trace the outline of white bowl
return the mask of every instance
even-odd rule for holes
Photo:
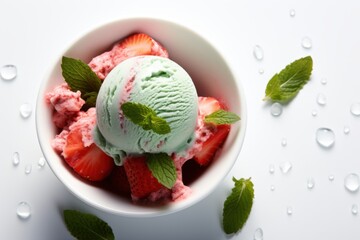
[[[99,209],[124,216],[144,217],[157,216],[176,212],[197,203],[211,193],[228,174],[237,159],[244,140],[246,124],[246,110],[244,93],[238,79],[233,73],[220,53],[206,40],[191,30],[178,24],[164,20],[151,18],[130,18],[115,21],[99,27],[89,32],[71,45],[68,50],[61,54],[58,59],[53,65],[41,85],[38,95],[36,110],[36,124],[39,143],[46,159],[52,170],[59,179],[73,194],[86,203]],[[212,96],[223,100],[228,106],[230,111],[237,113],[241,117],[241,121],[233,125],[219,157],[215,158],[213,162],[200,177],[193,182],[190,186],[193,191],[188,198],[161,206],[143,206],[116,196],[108,191],[82,180],[68,168],[61,157],[51,148],[51,141],[57,132],[52,121],[52,110],[45,100],[45,94],[56,86],[63,82],[60,65],[62,56],[78,58],[88,63],[95,56],[110,48],[113,44],[122,38],[134,32],[143,32],[148,34],[158,41],[168,50],[170,58],[182,66],[191,76],[197,88],[199,96]]]

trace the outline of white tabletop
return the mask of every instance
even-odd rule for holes
[[[72,239],[63,222],[62,209],[75,209],[95,214],[110,224],[118,240],[141,239],[206,239],[210,240],[229,239],[254,239],[254,231],[261,227],[265,240],[342,239],[360,239],[360,214],[353,214],[351,210],[353,204],[360,205],[360,192],[349,192],[344,186],[344,178],[351,173],[360,174],[359,150],[360,128],[360,117],[350,114],[350,105],[360,101],[359,59],[360,53],[360,4],[356,1],[279,1],[177,1],[169,6],[169,1],[90,1],[1,0],[0,5],[0,67],[11,63],[17,67],[18,75],[13,81],[0,81],[0,105],[2,109],[0,131],[0,200],[0,235],[2,239]],[[115,216],[88,206],[71,194],[54,175],[48,165],[39,168],[38,161],[43,156],[37,141],[34,113],[36,97],[39,86],[51,64],[67,46],[85,32],[103,23],[128,16],[153,16],[174,21],[193,29],[213,43],[230,63],[245,90],[248,110],[248,122],[245,140],[239,159],[226,179],[215,192],[199,203],[181,212],[161,217],[140,219]],[[270,104],[262,101],[267,82],[272,76],[294,60],[310,54],[314,61],[313,73],[310,81],[290,103],[284,106],[282,114],[276,118],[270,114]],[[243,229],[235,235],[225,235],[221,226],[222,205],[232,186],[231,176],[251,178],[255,186],[255,201],[249,218]],[[335,134],[335,145],[328,149],[322,148],[315,140],[316,130],[322,127],[331,128]],[[31,216],[25,220],[18,217],[16,212],[19,202],[27,202],[31,208]],[[25,119],[20,116],[19,109],[24,102],[30,104],[33,110],[32,115]],[[259,61],[254,58],[253,49],[256,44],[264,50],[264,58]],[[293,166],[288,173],[282,173],[279,166],[288,160]],[[306,49],[301,45],[305,36],[312,40],[312,48]],[[318,93],[326,97],[326,104],[320,106],[317,102]],[[20,162],[16,167],[12,161],[14,152],[19,152]],[[313,179],[315,184],[311,190],[307,186],[308,179]],[[31,173],[25,174],[25,168],[32,166]],[[350,133],[344,133],[344,127],[349,127]],[[270,173],[270,166],[274,166],[274,173]],[[291,9],[295,10],[295,15],[291,16]],[[290,206],[292,214],[286,212]]]

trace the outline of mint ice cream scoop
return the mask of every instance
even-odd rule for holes
[[[127,59],[122,62],[113,69],[104,80],[99,92],[96,103],[97,125],[94,132],[94,141],[101,149],[114,158],[117,164],[121,166],[123,156],[131,154],[154,153],[164,152],[168,154],[177,153],[185,150],[193,144],[198,112],[198,97],[195,87],[191,78],[183,68],[173,61],[167,58],[154,56],[140,56]],[[166,134],[159,134],[151,130],[145,130],[140,126],[134,123],[124,115],[121,109],[122,104],[128,102],[138,103],[146,106],[154,110],[157,116],[165,120],[170,125],[170,132]]]

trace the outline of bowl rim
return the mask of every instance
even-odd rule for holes
[[[137,17],[131,16],[117,19],[96,25],[92,27],[78,36],[66,46],[65,50],[61,51],[59,55],[51,63],[42,81],[38,90],[36,102],[35,117],[36,132],[39,145],[44,156],[53,173],[62,184],[75,196],[83,202],[90,206],[94,207],[100,210],[114,214],[129,217],[154,217],[166,215],[188,208],[197,204],[210,195],[215,189],[225,178],[238,160],[245,137],[247,125],[247,109],[245,93],[242,85],[239,79],[236,75],[228,62],[222,54],[217,49],[213,43],[187,26],[175,21],[156,17]],[[237,148],[237,149],[232,157],[234,158],[227,167],[223,175],[217,179],[216,183],[209,187],[208,187],[206,192],[194,198],[189,197],[180,201],[170,202],[167,206],[151,207],[154,211],[150,211],[128,212],[116,210],[84,197],[75,190],[72,186],[68,186],[63,180],[63,178],[57,171],[47,156],[50,154],[49,148],[43,138],[43,131],[41,125],[42,112],[40,107],[44,100],[44,96],[48,82],[56,66],[63,55],[72,49],[74,45],[86,38],[92,33],[115,24],[120,24],[125,21],[155,21],[173,25],[184,29],[192,34],[196,35],[200,39],[208,44],[228,69],[235,81],[233,83],[236,87],[237,95],[240,100],[241,124],[231,145],[232,145],[230,149]]]

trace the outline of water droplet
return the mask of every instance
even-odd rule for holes
[[[313,110],[311,114],[312,114],[313,117],[316,117],[317,115],[317,111],[315,110]]]
[[[313,178],[308,178],[307,183],[307,188],[309,189],[313,189],[315,184],[315,182]]]
[[[333,131],[331,129],[327,128],[319,128],[316,133],[316,140],[320,146],[327,148],[328,148],[332,147],[335,142],[335,135]]]
[[[288,206],[287,209],[287,213],[288,215],[292,215],[293,213],[293,208],[290,206]]]
[[[275,170],[275,168],[274,164],[270,164],[269,167],[269,173],[274,174]]]
[[[308,37],[304,37],[302,40],[301,44],[303,48],[308,49],[312,48],[312,40]]]
[[[335,179],[334,175],[332,174],[331,173],[328,177],[329,180],[332,181]]]
[[[20,113],[21,117],[25,119],[30,117],[30,116],[32,112],[32,108],[30,104],[29,103],[25,103],[21,105],[20,108]]]
[[[262,60],[264,57],[264,53],[262,48],[260,47],[262,46],[256,45],[255,45],[253,49],[253,51],[254,57],[258,60]]]
[[[283,173],[287,173],[291,170],[292,166],[292,164],[288,161],[284,161],[286,162],[282,162],[279,166],[279,167],[282,172]]]
[[[275,186],[273,185],[271,185],[270,188],[271,191],[274,191],[275,190]]]
[[[325,78],[324,77],[321,81],[322,86],[323,85],[326,85],[327,83],[327,79]]]
[[[43,168],[44,167],[46,163],[46,159],[44,157],[40,157],[38,161],[38,166],[39,168]]]
[[[357,215],[358,213],[358,205],[357,204],[353,204],[351,208],[351,211],[353,215]]]
[[[344,126],[343,130],[344,134],[349,134],[350,132],[350,128],[348,126]]]
[[[291,17],[295,17],[296,13],[295,9],[290,9],[289,14]]]
[[[264,69],[262,68],[261,68],[258,70],[259,74],[263,74],[264,73]]]
[[[318,93],[317,99],[317,103],[322,106],[326,105],[327,101],[327,99],[325,95],[321,93],[319,95]]]
[[[31,173],[32,169],[32,165],[31,164],[27,164],[25,167],[25,174],[27,174],[27,175]]]
[[[345,177],[344,184],[345,188],[351,192],[356,192],[359,188],[360,183],[359,182],[359,176],[353,172]]]
[[[283,108],[281,104],[276,102],[272,104],[271,107],[270,111],[273,116],[280,116],[282,114]]]
[[[286,138],[282,138],[281,142],[281,146],[286,147],[287,145],[287,139]]]
[[[360,116],[360,102],[355,102],[357,103],[353,103],[350,108],[350,112],[355,116]]]
[[[26,219],[30,217],[31,215],[31,209],[30,205],[26,202],[20,202],[17,207],[16,212],[19,218],[24,219]]]
[[[8,64],[10,65],[5,65],[1,67],[0,72],[0,76],[3,80],[8,81],[14,80],[16,78],[17,74],[17,70],[16,66],[12,65]]]
[[[263,230],[261,228],[257,228],[254,233],[254,240],[263,240]]]
[[[15,166],[19,165],[20,161],[20,154],[18,152],[14,152],[12,158],[12,162],[14,166]]]

